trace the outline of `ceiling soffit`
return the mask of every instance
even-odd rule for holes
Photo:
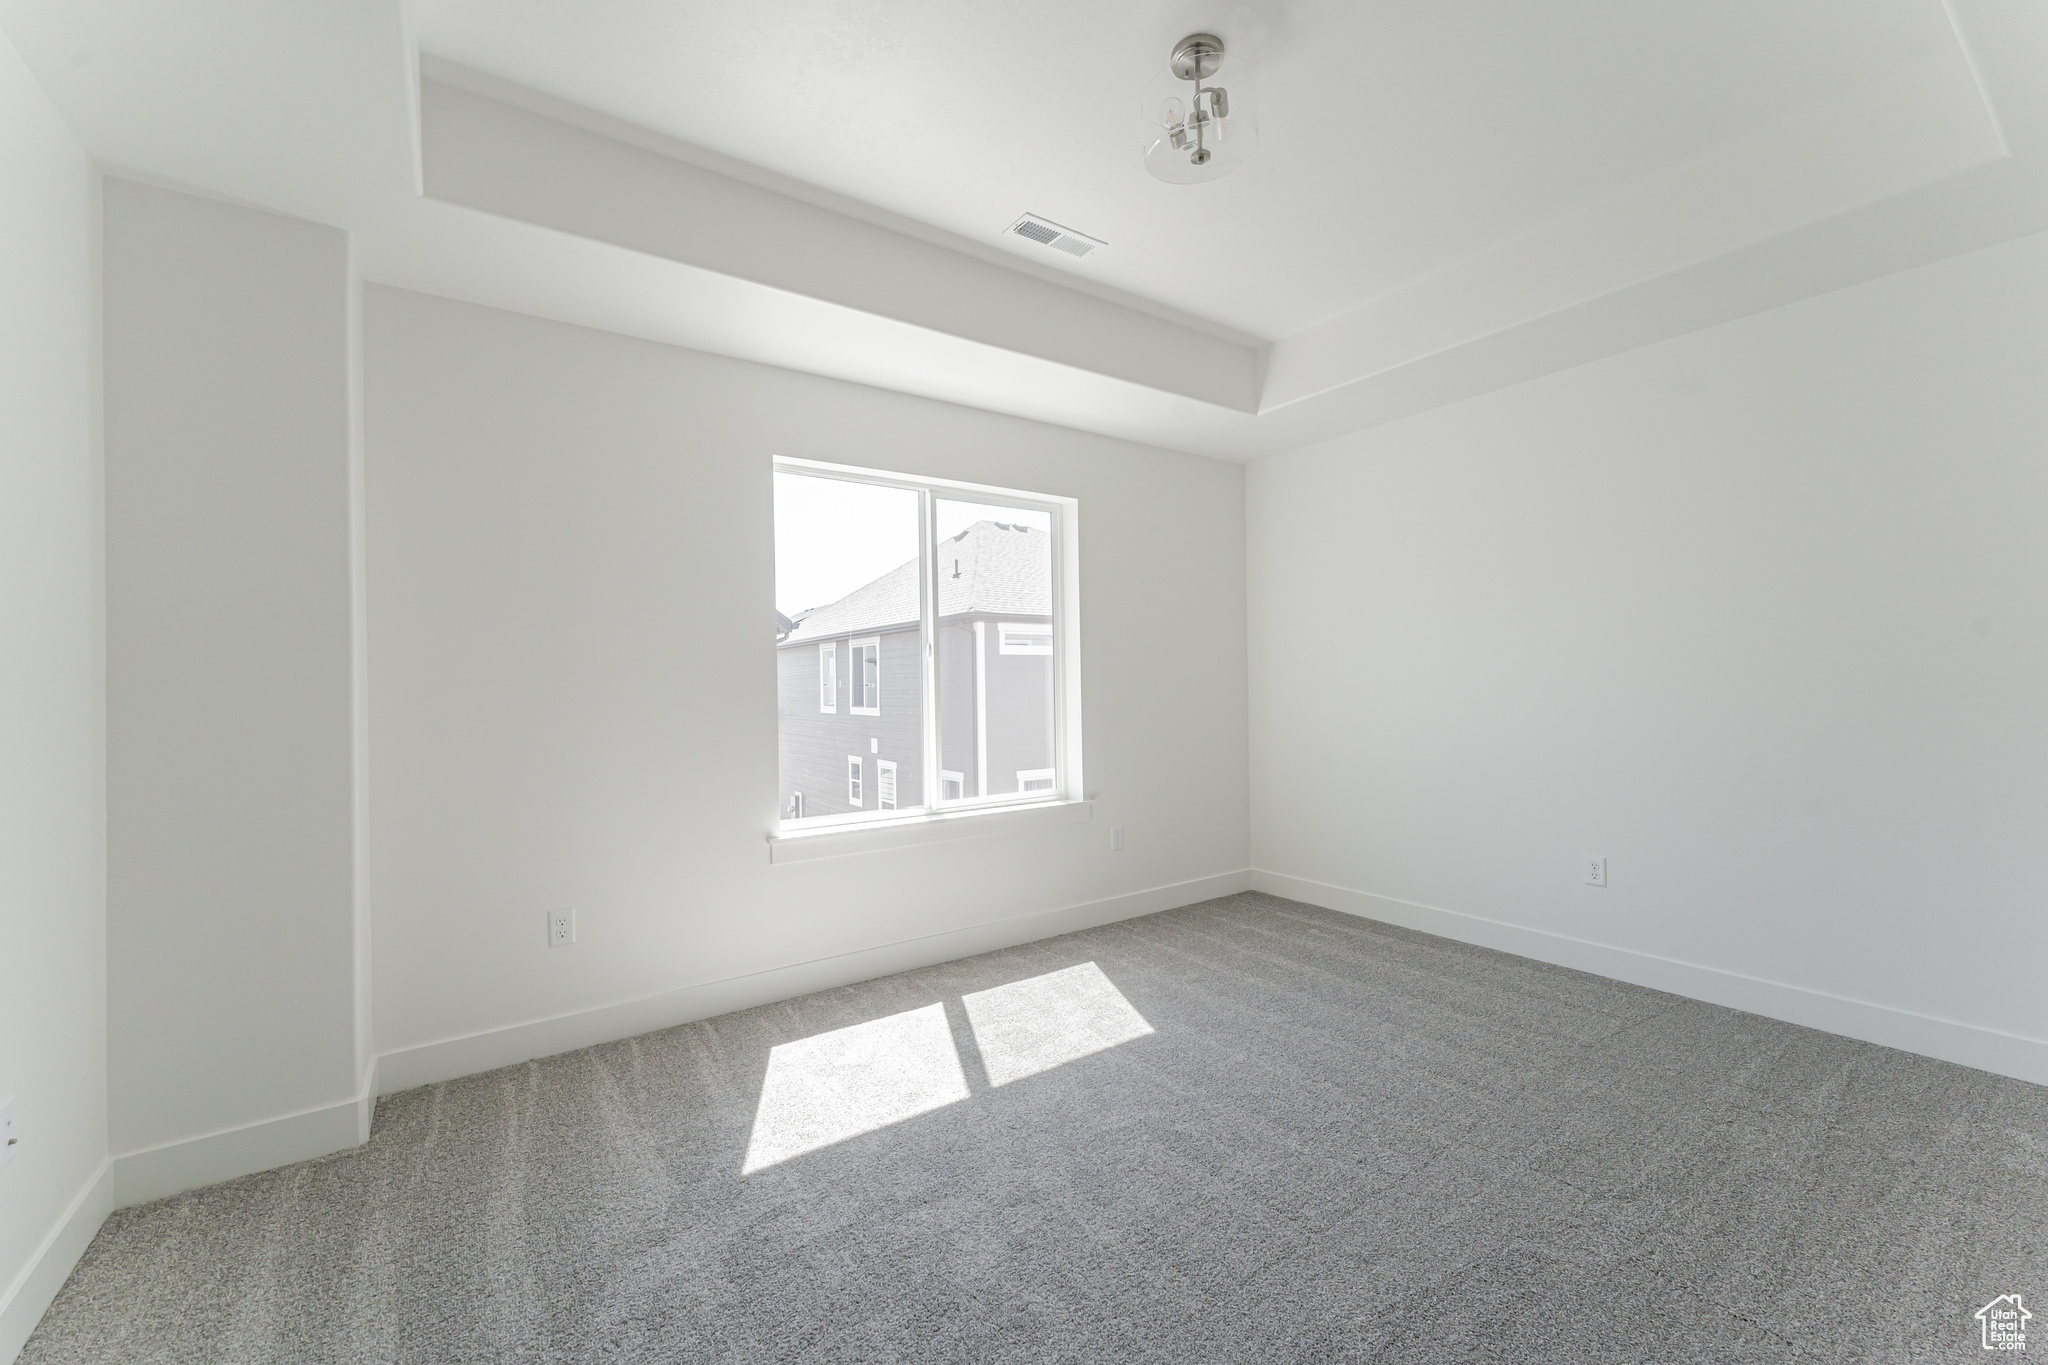
[[[1270,454],[1848,284],[2048,227],[2048,109],[2036,73],[2048,68],[2048,7],[1954,0],[1953,23],[1878,80],[1842,89],[1450,262],[1418,279],[1267,343],[1213,320],[1037,264],[852,201],[431,60],[423,83],[398,0],[307,0],[286,12],[249,0],[0,0],[0,23],[81,139],[109,169],[347,227],[367,279],[1225,458]],[[1087,214],[1031,202],[1017,206],[1093,229]]]

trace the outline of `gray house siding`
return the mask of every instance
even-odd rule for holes
[[[919,560],[912,559],[828,605],[778,619],[780,802],[787,819],[795,793],[803,793],[806,818],[879,808],[873,759],[893,760],[897,766],[897,809],[925,805],[919,688],[923,663],[916,617],[930,606],[922,596]],[[963,798],[1013,796],[1020,792],[1019,772],[1053,769],[1053,662],[1049,655],[1001,653],[1002,624],[1049,624],[1053,596],[1052,537],[1043,530],[993,519],[981,521],[942,542],[937,593],[939,612],[934,627],[939,772],[959,773]],[[848,708],[854,683],[849,640],[881,635],[883,684],[880,717],[852,716]],[[820,712],[818,647],[829,642],[836,648],[838,712]],[[863,790],[857,807],[847,798],[847,756],[863,759]],[[976,750],[986,753],[988,771],[983,783]]]
[[[989,755],[989,796],[1009,796],[1018,790],[1018,774],[1053,766],[1053,659],[1044,655],[1005,655],[1001,650],[997,621],[1048,620],[1045,617],[1012,615],[983,617],[983,638]],[[938,626],[938,764],[943,771],[960,773],[962,796],[979,795],[975,725],[975,620],[947,620]],[[788,785],[785,781],[781,805],[788,809]],[[910,649],[908,662],[915,666],[915,649]]]
[[[881,692],[879,716],[851,714],[853,690],[850,643],[852,636],[834,640],[838,673],[836,714],[820,711],[819,644],[811,642],[778,650],[780,808],[786,819],[794,793],[803,792],[806,817],[879,808],[878,761],[893,761],[897,771],[897,809],[922,805],[922,676],[919,635],[913,628],[880,635]],[[862,802],[857,808],[848,800],[848,756],[863,761]]]
[[[942,623],[937,630],[940,746],[940,769],[963,774],[962,796],[971,796],[977,793],[973,637],[970,623]]]
[[[986,661],[987,741],[990,796],[1019,792],[1018,772],[1053,768],[1053,659],[1042,655],[1004,655],[999,652],[997,624],[992,620],[986,631]],[[1002,618],[1009,621],[1030,620],[1014,616]]]

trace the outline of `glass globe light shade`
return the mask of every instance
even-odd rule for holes
[[[1163,68],[1147,83],[1141,103],[1145,166],[1155,178],[1173,184],[1194,184],[1219,179],[1249,162],[1257,148],[1256,94],[1246,68],[1229,62],[1224,69],[1201,83],[1202,95],[1199,106],[1195,103],[1196,85]],[[1219,103],[1209,92],[1221,90],[1225,96]],[[1220,107],[1221,117],[1211,114]]]

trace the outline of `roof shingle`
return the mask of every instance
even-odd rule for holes
[[[1051,536],[1047,531],[984,519],[938,545],[939,616],[944,617],[973,613],[1044,617],[1051,615]],[[918,561],[913,559],[834,602],[803,614],[781,644],[790,645],[909,626],[919,617]]]

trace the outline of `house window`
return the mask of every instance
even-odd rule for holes
[[[999,627],[999,653],[1003,655],[1035,655],[1050,656],[1053,651],[1051,624],[1001,623]]]
[[[880,642],[878,638],[853,641],[850,647],[850,665],[851,713],[858,715],[878,716],[880,712]]]
[[[796,460],[776,460],[774,474],[780,790],[785,821],[846,819],[954,806],[999,805],[1073,794],[1079,786],[1078,742],[1068,735],[1064,718],[1078,691],[1078,657],[1067,604],[1074,600],[1076,504],[1070,499]],[[845,803],[835,797],[839,757],[847,758]],[[890,704],[881,705],[885,668]],[[818,707],[806,699],[815,684]]]

